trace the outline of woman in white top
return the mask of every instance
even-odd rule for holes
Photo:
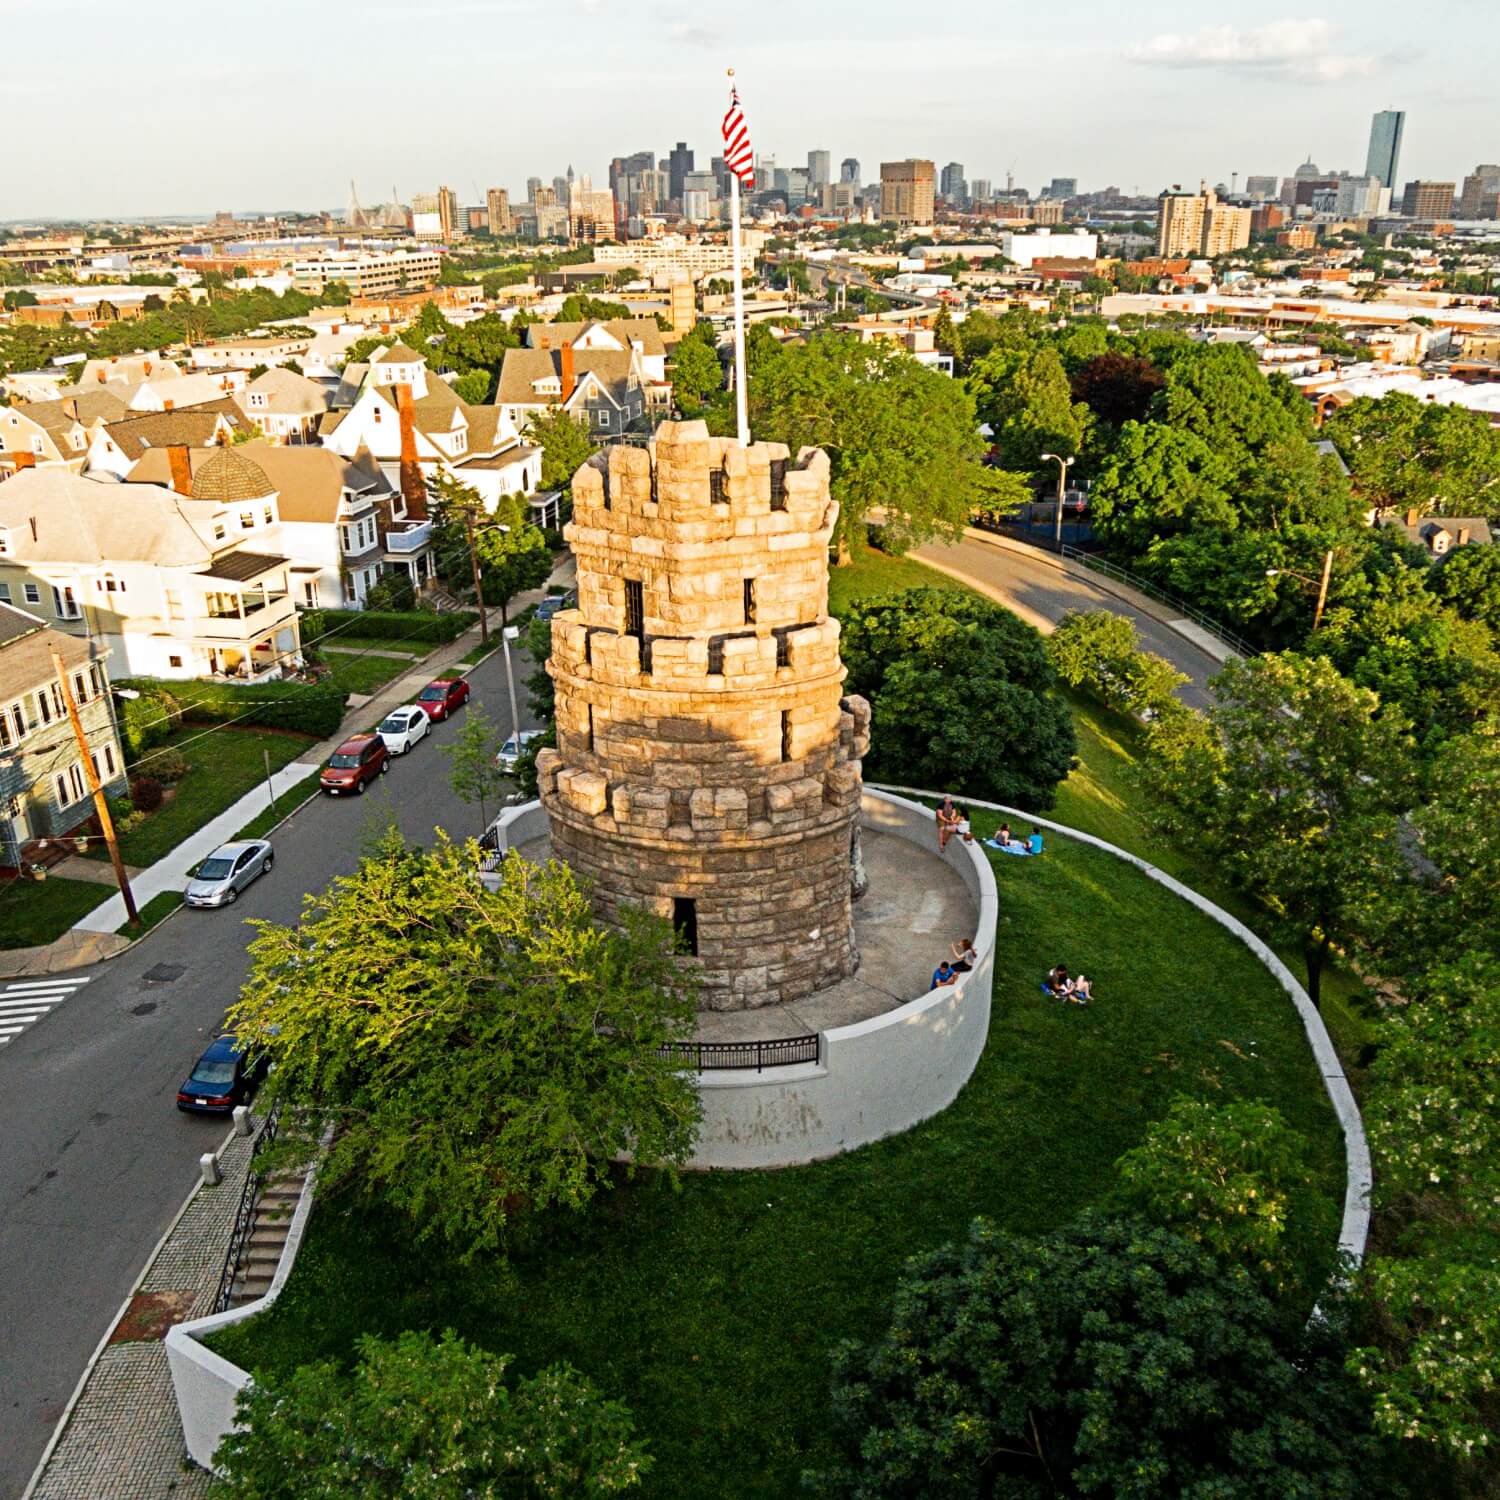
[[[953,968],[961,973],[971,971],[977,962],[977,953],[973,946],[973,938],[965,937],[951,945],[950,950],[954,957]]]

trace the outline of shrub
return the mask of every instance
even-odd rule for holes
[[[161,807],[164,797],[164,790],[161,782],[149,776],[138,776],[130,782],[130,795],[132,804],[136,810],[143,812],[152,812]]]
[[[309,636],[339,629],[339,637],[357,638],[364,637],[399,638],[438,643],[450,643],[473,625],[478,619],[477,612],[465,610],[436,613],[419,610],[407,611],[327,609],[305,612],[300,620],[304,631]]]
[[[1187,679],[1162,658],[1139,649],[1134,623],[1129,618],[1104,610],[1066,612],[1047,643],[1048,654],[1060,678],[1113,710],[1142,717],[1154,717],[1176,704],[1175,689]]]
[[[134,686],[141,696],[131,699],[118,699],[118,721],[127,756],[135,761],[147,750],[163,742],[180,724],[182,717],[181,707],[175,697],[160,684],[150,680],[129,684],[121,679],[114,686]]]
[[[151,751],[138,762],[138,768],[155,780],[168,785],[176,784],[188,774],[192,767],[186,756],[172,746]]]
[[[366,611],[405,612],[415,612],[416,595],[408,573],[403,568],[384,574],[366,593]]]
[[[173,682],[171,696],[179,706],[179,719],[197,723],[224,723],[230,721],[300,732],[324,739],[337,731],[341,723],[347,694],[331,685],[269,682],[240,687],[212,682]],[[153,696],[162,693],[162,685],[152,679],[134,679],[120,684]]]

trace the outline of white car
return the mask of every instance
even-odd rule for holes
[[[394,709],[379,725],[377,732],[391,755],[405,754],[430,732],[431,722],[427,714],[414,704]]]
[[[504,773],[509,774],[515,771],[520,754],[524,752],[527,746],[542,734],[541,730],[520,731],[519,737],[513,735],[506,738],[495,758],[497,767]]]

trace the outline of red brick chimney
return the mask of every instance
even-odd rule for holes
[[[35,467],[35,455],[29,451],[17,451],[13,456],[15,468],[18,472],[23,469]],[[33,532],[36,530],[33,522]]]
[[[177,493],[190,497],[192,489],[192,475],[188,447],[184,445],[171,445],[167,449],[171,486]]]
[[[1405,516],[1405,524],[1408,526],[1416,526],[1420,519],[1421,513],[1418,508],[1413,507],[1407,509]]]
[[[1459,527],[1457,533],[1456,544],[1460,546],[1468,545],[1471,540],[1471,529],[1467,527]]]
[[[572,395],[576,386],[576,378],[573,346],[565,343],[560,350],[561,372],[561,401],[565,403]]]
[[[413,398],[411,386],[403,381],[394,386],[398,413],[400,437],[400,485],[409,517],[418,520],[426,519],[428,514],[426,490],[417,455],[415,435]]]

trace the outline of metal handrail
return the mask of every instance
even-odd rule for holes
[[[665,1044],[658,1050],[661,1057],[691,1058],[693,1067],[700,1071],[707,1069],[748,1070],[762,1071],[766,1068],[820,1061],[820,1034],[812,1033],[794,1037],[748,1042],[675,1042]]]
[[[254,1221],[256,1203],[263,1180],[262,1175],[252,1169],[248,1172],[237,1209],[212,1311],[220,1313],[229,1307],[240,1259]],[[280,1111],[278,1106],[268,1114],[253,1149],[257,1153],[274,1143],[279,1125]]]

